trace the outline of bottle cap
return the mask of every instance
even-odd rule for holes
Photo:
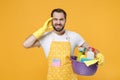
[[[95,50],[95,48],[92,48],[93,53]]]

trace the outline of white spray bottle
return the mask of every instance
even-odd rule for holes
[[[87,59],[92,59],[90,60],[94,59],[94,51],[93,53],[92,48],[90,48],[89,51],[86,52]]]

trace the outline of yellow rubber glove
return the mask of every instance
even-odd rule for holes
[[[39,29],[35,32],[33,34],[38,40],[48,28],[52,28],[52,26],[49,26],[49,25],[53,18],[49,18],[44,24],[42,28]]]
[[[96,56],[97,60],[98,60],[98,64],[101,65],[104,63],[104,56],[100,53],[99,52]]]

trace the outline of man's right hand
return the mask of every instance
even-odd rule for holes
[[[39,29],[35,32],[33,34],[38,40],[48,28],[51,28],[50,23],[51,22],[53,18],[49,18],[44,24],[42,28]]]
[[[45,29],[52,28],[51,21],[54,19],[52,17],[50,18],[44,23],[43,28]]]

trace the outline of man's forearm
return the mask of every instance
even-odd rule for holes
[[[33,35],[32,35],[26,39],[23,44],[24,47],[27,48],[28,48],[32,47],[37,40],[37,38]]]

